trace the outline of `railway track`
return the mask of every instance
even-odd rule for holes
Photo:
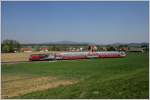
[[[5,62],[1,62],[1,64],[12,64],[25,63],[32,63],[45,62],[55,62],[68,61],[76,61],[87,60],[85,61],[89,60],[88,61],[91,59],[77,59],[75,60],[47,60],[43,61],[45,60],[41,61],[17,61]]]
[[[57,62],[55,61],[13,61],[11,62],[1,62],[1,64],[12,64],[25,63],[31,63],[44,62]]]

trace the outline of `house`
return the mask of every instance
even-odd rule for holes
[[[83,49],[84,48],[80,47],[79,51],[83,51]]]
[[[128,51],[130,49],[127,47],[123,47],[118,49],[121,51]]]
[[[48,52],[49,51],[47,47],[42,47],[41,49],[40,47],[40,52]]]
[[[90,45],[88,48],[89,51],[94,52],[98,49],[97,48],[95,45]]]

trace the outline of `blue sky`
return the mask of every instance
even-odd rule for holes
[[[2,2],[2,34],[1,32],[2,40],[7,39],[13,39],[17,40],[22,43],[38,43],[60,41],[67,41],[86,42],[90,42],[102,44],[114,43],[119,42],[123,43],[140,42],[148,42],[148,34],[149,36],[148,27],[149,29],[148,22],[148,6],[149,6],[147,1],[133,2],[129,1],[123,2],[101,2],[103,1],[95,2],[55,2],[50,1],[48,2],[34,2],[28,1],[24,2],[14,1],[13,2],[9,1],[4,1],[6,2]]]

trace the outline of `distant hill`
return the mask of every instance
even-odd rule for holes
[[[108,45],[117,46],[122,45],[126,45],[134,47],[140,47],[141,45],[145,45],[149,46],[149,43],[144,42],[142,43],[119,43],[107,44]]]
[[[81,42],[69,41],[57,41],[55,42],[51,42],[41,43],[44,44],[91,44],[93,43],[87,42]]]
[[[146,42],[140,43],[118,43],[120,42],[109,44],[102,44],[87,42],[82,42],[68,41],[54,41],[56,42],[51,42],[39,43],[35,43],[23,44],[26,45],[41,45],[39,46],[46,45],[92,45],[93,44],[101,46],[109,46],[107,45],[116,47],[120,45],[128,45],[130,48],[130,46],[133,47],[140,47],[141,45],[145,45],[149,46],[149,43],[144,43]]]
[[[82,43],[71,41],[58,41],[54,43],[58,44],[82,44]]]

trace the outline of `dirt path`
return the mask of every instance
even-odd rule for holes
[[[77,82],[78,81],[70,80],[61,80],[56,77],[47,76],[45,77],[23,77],[13,76],[9,76],[8,78],[8,75],[5,79],[3,76],[2,81],[2,98],[8,98],[10,97],[22,95],[28,93],[35,91],[46,90],[44,89],[55,88],[61,86],[73,84]]]

